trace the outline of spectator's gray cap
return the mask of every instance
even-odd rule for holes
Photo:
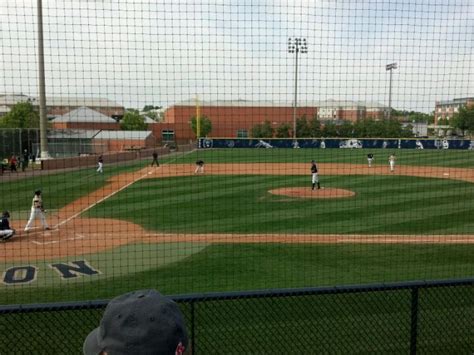
[[[96,355],[105,350],[108,355],[143,354],[148,355],[168,355],[183,354],[188,345],[188,338],[183,317],[178,305],[173,301],[154,290],[141,290],[128,293],[117,297],[110,301],[106,308],[99,327],[93,330],[87,337],[83,346],[84,355]]]

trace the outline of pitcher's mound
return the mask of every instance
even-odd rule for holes
[[[292,187],[288,188],[281,188],[268,191],[272,194],[292,197],[307,198],[325,199],[338,198],[345,198],[350,197],[355,195],[355,192],[348,190],[336,188],[327,188],[323,187],[320,189],[311,190],[311,187]]]

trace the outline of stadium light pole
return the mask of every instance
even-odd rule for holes
[[[42,4],[42,0],[37,0],[38,43],[38,73],[39,97],[40,131],[40,159],[49,159],[50,157],[48,150],[47,137],[47,122],[46,105],[45,82],[44,52],[43,33],[43,21]]]
[[[295,53],[295,75],[294,92],[293,115],[293,138],[296,143],[296,117],[297,105],[298,71],[298,59],[299,53],[303,54],[307,53],[307,43],[305,38],[294,37],[294,38],[290,37],[288,40],[288,53]]]
[[[388,117],[389,121],[391,117],[391,103],[392,85],[392,73],[393,69],[397,69],[398,67],[397,63],[391,63],[386,65],[386,71],[390,71],[389,88],[389,101],[388,105],[389,109]]]

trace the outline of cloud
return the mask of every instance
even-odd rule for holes
[[[107,97],[129,106],[140,107],[150,103],[168,105],[200,95],[202,99],[256,99],[292,102],[294,89],[295,56],[287,52],[287,37],[299,36],[307,38],[309,53],[299,56],[299,99],[310,101],[333,98],[387,102],[388,80],[385,64],[395,61],[399,63],[399,69],[393,72],[393,105],[398,108],[432,111],[435,100],[469,95],[473,96],[473,6],[470,0],[455,0],[448,2],[440,0],[324,0],[259,0],[155,1],[149,0],[59,1],[44,3],[44,17],[47,90],[49,95],[94,96]],[[0,92],[23,92],[33,94],[37,93],[36,0],[3,0],[0,4],[1,47],[0,54]]]

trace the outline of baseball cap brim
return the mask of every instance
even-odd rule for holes
[[[99,328],[97,328],[92,331],[89,334],[84,342],[83,347],[83,354],[86,355],[98,355],[103,350],[101,346],[99,344],[98,338],[99,332]]]

